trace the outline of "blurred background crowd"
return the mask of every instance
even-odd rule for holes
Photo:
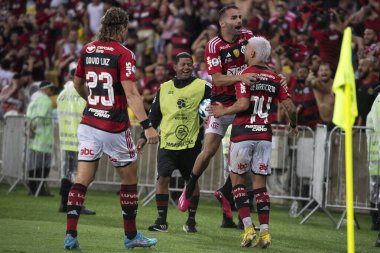
[[[380,0],[333,0],[329,1],[315,0],[176,0],[33,0],[0,1],[0,108],[2,115],[24,114],[33,92],[37,91],[42,80],[48,80],[54,83],[56,88],[55,95],[50,96],[54,99],[70,76],[69,65],[76,60],[83,45],[93,39],[99,28],[101,17],[109,7],[118,6],[128,11],[130,15],[130,26],[128,39],[124,44],[137,55],[137,68],[138,88],[144,98],[145,108],[148,111],[160,83],[173,77],[173,59],[176,54],[183,51],[191,53],[194,58],[194,75],[210,81],[204,59],[204,48],[208,40],[218,34],[218,10],[224,5],[234,3],[240,8],[245,27],[251,30],[256,35],[266,36],[272,43],[272,59],[267,63],[288,78],[289,91],[297,106],[299,123],[314,128],[317,123],[331,124],[334,101],[332,90],[333,77],[338,63],[344,27],[351,26],[353,30],[353,62],[355,71],[359,114],[356,124],[365,125],[366,117],[379,90],[380,30]],[[273,120],[280,122],[286,120],[280,109],[273,112]]]

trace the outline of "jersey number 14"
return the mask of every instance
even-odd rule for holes
[[[264,123],[268,123],[268,119],[270,108],[270,106],[272,101],[272,97],[268,97],[267,103],[266,104],[264,108],[264,104],[265,100],[264,96],[258,97],[260,96],[251,96],[250,100],[253,105],[253,111],[250,118],[250,124],[254,124],[256,121],[256,116],[257,116],[262,119],[266,119],[264,121]]]

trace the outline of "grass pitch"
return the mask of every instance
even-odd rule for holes
[[[242,231],[235,229],[220,229],[221,212],[217,202],[211,198],[202,198],[196,215],[198,234],[187,234],[182,230],[182,226],[186,220],[187,214],[179,212],[174,206],[170,206],[168,213],[169,233],[151,232],[147,230],[148,226],[153,223],[157,215],[154,201],[144,207],[139,206],[137,223],[139,229],[145,236],[158,238],[159,242],[155,247],[143,249],[138,247],[134,252],[187,252],[196,253],[251,252],[312,253],[327,253],[346,252],[346,227],[342,226],[338,231],[323,212],[316,212],[304,225],[298,225],[302,217],[294,218],[288,218],[288,207],[275,206],[271,208],[270,225],[270,230],[272,237],[272,245],[267,249],[243,248],[239,247]],[[6,195],[8,185],[0,184],[0,252],[27,253],[43,253],[68,252],[63,249],[63,242],[66,225],[66,215],[57,212],[60,197],[57,189],[53,189],[55,196],[35,198],[27,195],[27,191],[22,187],[17,187],[16,191]],[[97,214],[93,216],[81,216],[78,228],[78,236],[81,247],[80,252],[103,252],[124,252],[122,220],[118,197],[114,192],[104,192],[94,191],[90,189],[87,193],[85,205],[90,209],[96,210]],[[355,229],[355,252],[369,253],[374,252],[380,252],[380,248],[375,248],[374,244],[378,233],[370,230],[370,214],[357,214],[356,216],[362,229]],[[257,213],[252,214],[253,220],[257,224]],[[337,222],[341,213],[333,213]]]

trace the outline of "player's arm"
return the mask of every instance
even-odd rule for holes
[[[225,75],[219,72],[218,73],[212,74],[212,79],[215,86],[226,86],[233,85],[238,82],[241,82],[251,85],[257,80],[256,75],[257,74],[250,73],[235,75]]]
[[[290,121],[290,132],[292,135],[296,135],[298,134],[297,123],[297,110],[295,105],[289,97],[281,102],[281,106],[286,110],[288,117]]]
[[[217,101],[215,105],[212,105],[212,115],[215,117],[221,117],[225,115],[232,115],[237,113],[243,111],[247,110],[249,107],[249,98],[243,97],[241,98],[239,98],[232,106],[228,107],[224,107],[222,103],[218,102]]]
[[[146,138],[147,138],[149,144],[150,143],[157,143],[158,141],[158,134],[154,128],[152,126],[148,118],[144,109],[142,97],[140,95],[136,87],[136,83],[134,81],[128,80],[124,80],[121,82],[128,102],[128,104],[135,115],[144,129]]]
[[[88,95],[88,90],[85,84],[85,80],[84,79],[77,76],[74,76],[73,83],[74,83],[74,87],[80,96],[87,101]]]

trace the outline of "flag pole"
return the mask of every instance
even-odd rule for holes
[[[353,169],[352,146],[352,126],[350,121],[350,117],[345,117],[345,150],[346,172],[346,195],[347,231],[347,253],[355,253],[354,227],[354,220],[353,197]],[[346,84],[345,89],[346,89],[345,96],[345,114],[350,116],[351,112],[351,107],[352,103],[351,98],[351,86]]]

